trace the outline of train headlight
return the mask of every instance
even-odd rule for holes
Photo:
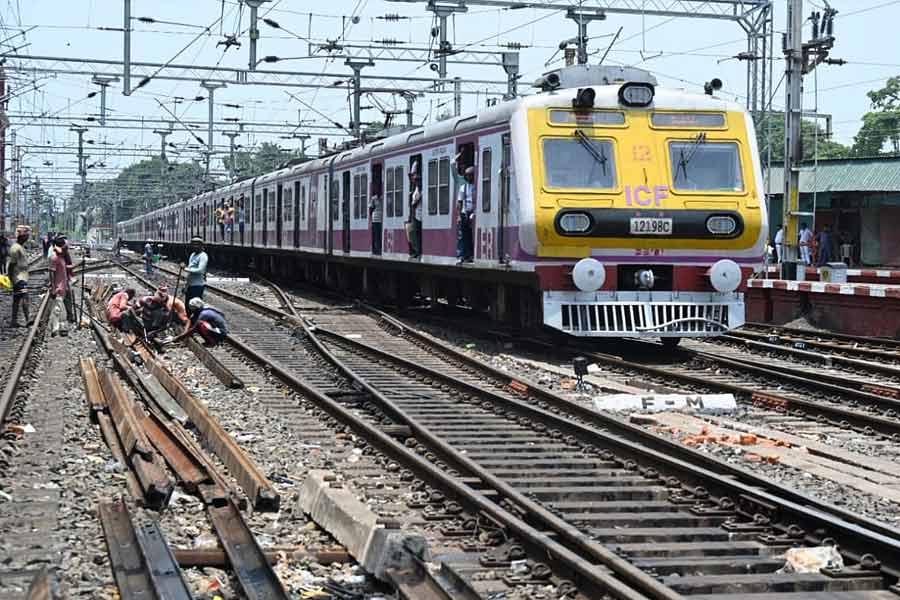
[[[571,212],[562,215],[559,220],[559,226],[562,231],[566,233],[585,233],[591,228],[591,219],[587,213]]]
[[[621,103],[627,106],[648,106],[653,100],[656,91],[652,85],[645,83],[626,83],[620,87],[618,95]]]
[[[730,235],[737,229],[737,221],[731,216],[718,215],[720,216],[712,216],[707,219],[706,226],[709,232],[715,235]]]
[[[601,288],[605,281],[605,268],[601,262],[592,258],[585,258],[578,261],[573,270],[572,276],[577,289],[587,292],[592,292]]]
[[[712,286],[717,291],[723,293],[727,293],[735,291],[741,285],[741,270],[738,264],[732,260],[728,259],[722,259],[713,264],[710,270],[709,274]]]

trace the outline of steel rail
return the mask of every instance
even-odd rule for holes
[[[481,493],[460,481],[413,452],[374,425],[367,422],[305,380],[301,379],[275,361],[263,356],[235,336],[227,336],[226,341],[239,352],[270,371],[290,387],[316,404],[333,418],[348,427],[374,447],[406,467],[433,486],[450,492],[474,513],[484,513],[508,529],[534,553],[546,558],[558,566],[563,563],[568,571],[578,574],[582,581],[599,591],[607,591],[617,598],[626,599],[642,599],[648,597],[618,579],[614,574],[570,550],[545,533],[533,527],[513,514],[500,507]],[[669,592],[666,597],[680,597]]]
[[[124,600],[146,600],[152,598],[171,600],[191,600],[191,596],[171,549],[166,542],[157,524],[149,523],[136,531],[124,502],[119,501],[114,503],[103,503],[98,506],[99,516],[106,541],[111,565],[120,596]]]
[[[738,481],[777,497],[783,498],[796,505],[810,507],[818,512],[831,514],[839,519],[885,536],[900,540],[900,532],[896,528],[846,509],[809,496],[709,454],[690,448],[678,442],[656,434],[616,416],[594,410],[562,396],[527,378],[502,371],[439,340],[433,338],[381,310],[366,306],[368,310],[376,314],[397,331],[398,335],[409,337],[420,345],[429,348],[490,377],[499,384],[508,386],[510,390],[528,399],[530,403],[562,415],[568,415],[601,431],[606,430],[618,437],[647,447],[661,455],[679,460],[683,464],[694,465],[716,475],[710,483],[723,482],[727,480]],[[612,360],[617,358],[603,354]]]
[[[802,333],[802,330],[792,330],[779,334],[779,328],[773,327],[770,332],[764,332],[739,329],[729,332],[730,336],[744,339],[759,340],[768,340],[774,337],[790,342],[801,342],[804,346],[838,353],[849,354],[868,358],[889,360],[896,362],[900,361],[900,345],[896,346],[879,341],[874,338],[868,339],[864,338],[845,340],[834,337],[835,342],[827,339],[837,334],[820,334],[816,332],[810,332]]]
[[[407,370],[414,371],[447,385],[463,389],[468,393],[488,398],[521,415],[581,438],[587,444],[608,446],[633,457],[639,457],[653,465],[662,467],[679,477],[687,477],[711,490],[718,490],[719,494],[738,498],[737,506],[751,517],[755,514],[779,515],[801,525],[808,533],[824,529],[829,533],[820,537],[817,542],[840,531],[841,550],[858,561],[867,553],[880,552],[882,557],[891,556],[891,573],[900,578],[900,533],[893,529],[893,535],[886,535],[875,530],[868,530],[815,508],[809,503],[793,502],[758,488],[736,481],[729,481],[716,473],[595,427],[528,402],[500,395],[486,388],[455,379],[448,375],[356,340],[318,327],[317,332],[339,340],[342,344],[362,350],[381,360],[394,363]],[[398,407],[390,411],[402,419],[406,416]],[[412,428],[416,438],[420,440],[415,423],[405,422]],[[766,487],[772,488],[772,482],[767,482]],[[801,499],[806,498],[799,494],[793,494]],[[770,510],[774,505],[778,511]]]
[[[472,477],[476,477],[507,499],[526,510],[539,528],[551,531],[561,540],[591,560],[604,565],[628,583],[653,598],[674,598],[681,597],[603,546],[587,539],[582,532],[492,473],[456,450],[425,426],[418,422],[328,350],[317,337],[320,333],[350,341],[350,339],[322,328],[307,326],[303,329],[321,354],[349,378],[361,386],[400,423],[410,428],[414,438],[429,445],[447,460]],[[402,361],[405,367],[417,369],[424,373],[433,374],[451,382],[456,381],[441,375],[435,371],[353,340],[354,344],[372,350],[382,359]],[[482,389],[467,386],[470,393],[481,393]]]
[[[862,336],[832,332],[812,331],[794,327],[755,322],[746,322],[743,328],[753,328],[780,331],[793,335],[808,337],[819,337],[851,343],[857,343],[883,347],[894,349],[900,352],[900,340],[880,337]]]
[[[45,293],[33,322],[29,329],[28,334],[21,346],[12,369],[7,374],[5,383],[0,398],[0,427],[6,421],[13,404],[21,378],[36,341],[38,333],[49,313],[50,299],[50,293]]]
[[[716,344],[720,341],[743,345],[748,348],[759,349],[795,357],[812,362],[823,363],[827,366],[837,365],[850,369],[857,369],[894,377],[900,379],[900,366],[893,364],[888,364],[873,362],[847,356],[845,354],[862,354],[854,350],[831,347],[824,348],[832,351],[828,353],[815,352],[790,346],[765,341],[769,336],[762,334],[753,334],[747,335],[748,332],[733,332],[703,341]],[[895,358],[900,361],[900,354]],[[811,343],[804,340],[804,344],[810,344]]]

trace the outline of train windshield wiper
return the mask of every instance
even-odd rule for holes
[[[598,149],[584,133],[583,131],[576,129],[575,132],[575,136],[581,144],[602,167],[604,176],[608,175],[607,168],[608,159],[606,156],[602,146]]]
[[[683,174],[685,181],[687,178],[687,169],[688,165],[695,155],[700,146],[701,145],[706,142],[706,132],[700,132],[692,143],[689,149],[689,153],[685,156],[685,149],[683,146],[679,151],[679,161],[678,165],[679,169]],[[676,172],[676,178],[677,176],[677,170]]]

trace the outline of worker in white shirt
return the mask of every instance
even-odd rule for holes
[[[813,239],[812,231],[809,229],[806,223],[802,223],[799,234],[799,242],[802,262],[807,265],[811,265],[811,247]]]

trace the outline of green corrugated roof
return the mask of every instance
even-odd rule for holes
[[[812,163],[805,163],[800,175],[801,193],[852,192],[900,192],[900,157],[886,157],[884,158],[847,159],[820,160],[817,167]],[[770,194],[779,195],[783,193],[783,166],[773,166],[768,187]]]

